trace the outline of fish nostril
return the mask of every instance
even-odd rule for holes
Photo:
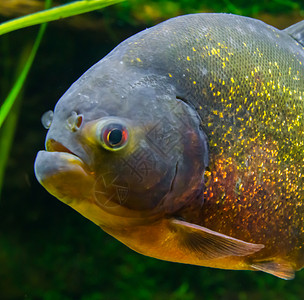
[[[46,143],[46,150],[50,152],[64,152],[74,154],[67,148],[60,143],[53,139],[48,139]]]
[[[80,129],[81,126],[83,121],[83,115],[78,115],[74,110],[71,115],[67,120],[68,127],[70,130],[74,132]]]
[[[49,129],[51,125],[53,120],[53,116],[54,114],[52,110],[50,110],[46,112],[42,115],[41,120],[41,122],[45,129]]]
[[[81,115],[79,115],[76,120],[75,125],[77,128],[80,128],[82,124],[83,120],[83,116]]]

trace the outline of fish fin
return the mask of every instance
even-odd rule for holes
[[[302,45],[304,46],[304,20],[301,21],[283,30],[285,32],[288,34],[298,42]]]
[[[237,239],[231,237],[211,230],[207,228],[183,221],[175,219],[171,221],[171,226],[173,226],[173,230],[179,231],[181,239],[181,244],[188,249],[197,254],[200,259],[205,259],[207,260],[221,257],[232,256],[245,256],[256,252],[264,248],[264,245],[260,244],[247,243],[247,242]]]
[[[293,268],[290,263],[286,262],[285,262],[263,261],[265,262],[257,262],[250,265],[253,268],[257,270],[265,272],[275,276],[286,280],[290,280],[294,278],[295,276],[295,272]]]

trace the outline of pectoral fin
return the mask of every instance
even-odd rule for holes
[[[251,267],[257,270],[265,272],[278,277],[286,280],[290,280],[294,278],[295,277],[294,270],[290,264],[291,263],[286,262],[282,262],[278,263],[273,261],[265,261],[267,262],[262,262],[252,263]]]
[[[304,20],[301,21],[283,30],[284,31],[294,38],[297,41],[304,46]]]
[[[194,224],[179,220],[175,219],[171,221],[172,229],[179,231],[180,241],[182,245],[191,251],[196,253],[201,259],[211,259],[228,256],[245,256],[256,252],[264,248],[264,245],[258,244],[248,243],[228,236]]]

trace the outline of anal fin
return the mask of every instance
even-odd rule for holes
[[[263,262],[257,262],[250,265],[253,268],[257,270],[265,272],[275,276],[286,280],[290,280],[294,278],[295,276],[295,272],[293,268],[290,263],[286,262],[265,261]]]

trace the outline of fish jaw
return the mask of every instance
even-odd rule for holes
[[[114,206],[107,206],[102,203],[111,203],[105,199],[96,199],[96,182],[95,173],[89,170],[88,166],[77,156],[70,152],[42,151],[38,152],[35,162],[34,168],[36,177],[40,184],[52,195],[75,210],[98,226],[113,228],[125,228],[131,226],[138,225],[147,222],[151,222],[150,218],[138,218],[137,213],[118,205]],[[98,191],[101,196],[104,191]],[[132,218],[123,216],[134,216]],[[62,146],[61,149],[65,149],[69,150]],[[117,209],[119,212],[117,215]]]
[[[84,162],[80,158],[73,154],[65,152],[61,152],[39,151],[36,158],[34,167],[36,178],[47,191],[63,202],[71,206],[72,202],[77,201],[82,201],[91,197],[94,184],[94,177],[92,173],[90,173]]]

